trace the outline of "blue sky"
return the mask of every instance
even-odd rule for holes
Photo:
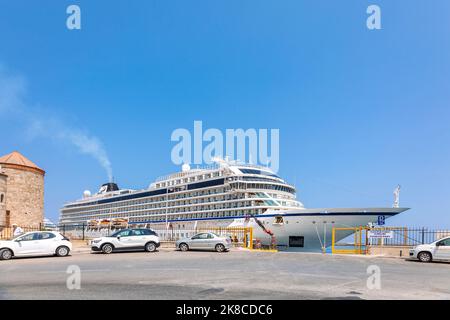
[[[308,207],[392,206],[392,192],[397,184],[402,184],[401,205],[413,209],[393,219],[389,224],[450,228],[447,209],[450,205],[450,39],[450,4],[447,0],[421,1],[348,0],[344,1],[205,0],[135,1],[10,1],[0,0],[0,81],[3,97],[16,87],[22,112],[6,111],[0,113],[0,154],[19,150],[46,170],[46,215],[56,221],[63,203],[80,197],[84,189],[96,190],[108,177],[97,161],[72,144],[54,137],[55,133],[65,129],[98,139],[108,154],[116,181],[123,187],[144,188],[155,178],[179,169],[171,162],[171,132],[178,128],[192,129],[194,120],[202,120],[206,128],[280,128],[280,174],[298,187],[298,197]],[[80,5],[82,12],[82,31],[69,31],[66,27],[66,7],[71,4]],[[382,12],[382,30],[369,31],[366,27],[366,8],[371,4],[380,5]],[[50,122],[52,129],[45,133],[46,124],[37,135],[30,127],[34,117]]]

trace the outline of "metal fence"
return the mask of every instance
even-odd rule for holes
[[[412,247],[423,244],[428,244],[450,236],[450,230],[433,230],[425,228],[390,227],[378,227],[374,228],[364,227],[351,227],[347,228],[333,228],[332,233],[332,241],[331,252],[341,254],[366,254],[371,248],[382,247]],[[351,233],[351,235],[337,242],[336,240],[343,234]]]
[[[150,228],[157,233],[161,241],[174,242],[181,239],[191,237],[198,233],[205,232],[213,232],[221,236],[229,236],[232,240],[233,246],[239,246],[248,247],[250,239],[252,239],[253,235],[251,228],[224,228],[213,227],[209,228],[185,229],[158,229]],[[58,225],[58,231],[73,240],[90,240],[96,238],[110,235],[125,228],[116,228],[112,227],[104,228],[90,228],[87,224],[71,225],[63,225]]]
[[[253,232],[252,228],[235,227],[227,228],[211,227],[209,228],[185,229],[165,229],[159,230],[153,229],[158,235],[161,241],[177,241],[184,238],[189,238],[199,233],[206,232],[212,232],[220,236],[225,237],[229,237],[232,241],[233,246],[248,247],[253,240]]]
[[[393,227],[379,227],[375,228],[363,227],[357,227],[353,228],[333,228],[338,236],[340,232],[353,231],[352,235],[348,236],[334,245],[343,247],[364,246],[399,246],[410,247],[425,244],[432,243],[443,238],[450,236],[450,230],[436,230],[425,228]],[[390,234],[391,237],[385,237],[378,239],[370,239],[369,234],[371,232],[385,232],[386,234]]]
[[[63,224],[58,226],[58,231],[68,238],[75,240],[83,240],[92,239],[100,237],[107,236],[116,231],[116,229],[112,228],[89,228],[87,224],[71,225],[67,225]]]
[[[402,246],[409,247],[421,244],[431,243],[445,237],[450,236],[450,230],[436,230],[425,228],[388,227],[375,229],[378,230],[390,231],[394,236],[390,239],[368,239],[365,245],[374,246]],[[190,237],[199,232],[214,232],[222,236],[230,236],[236,245],[243,245],[248,240],[249,232],[248,228],[220,228],[210,227],[212,228],[194,229],[153,229],[158,235],[162,241],[176,241],[183,238]],[[124,228],[91,228],[86,224],[81,224],[77,225],[62,225],[58,226],[58,231],[71,239],[84,240],[107,236]],[[5,237],[5,232],[0,232],[0,239],[10,238],[13,232],[8,230]],[[354,243],[354,234],[345,239],[344,243]],[[24,228],[24,232],[40,230],[42,228]],[[371,228],[362,228],[367,231]],[[366,238],[365,233],[363,238]]]
[[[434,230],[426,228],[409,228],[388,227],[384,228],[381,228],[387,231],[391,231],[394,236],[390,239],[382,239],[372,240],[371,245],[396,246],[416,246],[421,244],[425,244],[434,242],[445,237],[450,236],[450,230]]]
[[[0,227],[0,240],[10,240],[14,238],[15,236],[15,229],[12,227]],[[41,231],[45,230],[43,224],[38,224],[40,225],[32,226],[19,226],[21,233],[23,233],[35,231]]]

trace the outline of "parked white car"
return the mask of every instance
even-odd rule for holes
[[[115,233],[110,236],[98,238],[91,241],[91,250],[95,252],[102,252],[106,254],[109,254],[115,251],[125,251],[144,250],[148,252],[155,252],[160,245],[160,241],[158,236],[152,229],[125,229]]]
[[[41,231],[39,232],[29,232],[19,236],[12,240],[8,241],[0,241],[0,260],[8,260],[15,257],[46,256],[57,255],[55,256],[63,257],[68,256],[72,249],[72,245],[69,239],[57,232],[47,231]]]
[[[430,244],[421,245],[417,246],[410,251],[410,258],[417,259],[422,262],[431,262],[437,260],[446,260],[450,261],[450,237],[447,237],[434,242]]]

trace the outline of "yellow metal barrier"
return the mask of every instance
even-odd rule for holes
[[[378,227],[374,228],[364,227],[355,227],[351,228],[350,227],[346,228],[333,228],[332,233],[332,254],[368,254],[370,246],[384,246],[386,240],[382,239],[373,239],[369,241],[369,231],[375,232],[380,231],[390,231],[394,232],[398,236],[395,240],[397,245],[407,245],[408,241],[408,229],[404,227]],[[354,237],[354,241],[352,244],[348,243],[340,244],[336,243],[336,235],[339,231],[344,232],[352,231]]]
[[[255,248],[254,243],[254,233],[252,227],[226,227],[222,228],[218,227],[213,227],[209,228],[200,228],[195,231],[200,232],[213,232],[219,235],[224,236],[228,236],[232,239],[233,246],[237,247],[241,247],[252,251],[269,252],[279,252],[276,248],[271,247],[267,249],[261,248]]]
[[[368,248],[368,233],[369,227],[356,227],[352,228],[332,228],[332,254],[367,254]],[[354,237],[354,244],[336,244],[336,232],[340,231],[353,231]],[[346,247],[343,249],[338,247]]]
[[[238,247],[242,247],[248,249],[253,249],[253,228],[247,227],[228,227],[224,228],[216,227],[212,227],[210,228],[200,228],[195,231],[200,232],[212,232],[217,234],[221,236],[226,236],[230,237],[234,246]]]

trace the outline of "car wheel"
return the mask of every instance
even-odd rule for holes
[[[146,244],[145,247],[145,251],[150,252],[155,252],[157,248],[155,243],[154,242],[150,242]]]
[[[427,263],[432,261],[432,255],[428,252],[421,252],[420,254],[419,252],[418,259],[422,262],[423,262]]]
[[[222,244],[217,244],[215,248],[216,251],[220,253],[225,252],[226,249],[224,245]]]
[[[185,243],[183,243],[179,245],[179,249],[184,252],[188,251],[189,250],[189,246]]]
[[[102,252],[105,254],[111,254],[113,251],[113,246],[110,244],[104,244],[101,248]]]
[[[69,255],[70,251],[71,250],[67,247],[65,246],[61,246],[56,249],[56,255],[59,257],[65,257]]]
[[[13,254],[11,250],[7,249],[4,249],[0,251],[0,260],[10,260],[13,256]]]

